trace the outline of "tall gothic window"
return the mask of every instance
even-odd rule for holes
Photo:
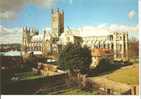
[[[106,46],[107,45],[103,44],[103,48],[106,48]]]
[[[113,35],[109,35],[108,38],[108,40],[111,40],[109,41],[113,40]]]
[[[120,51],[122,51],[122,44],[120,44]]]
[[[98,48],[102,47],[100,45],[100,41],[98,44]]]
[[[111,45],[111,49],[113,49],[113,42]]]

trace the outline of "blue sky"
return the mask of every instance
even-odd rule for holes
[[[12,20],[3,20],[1,21],[3,26],[8,27],[22,27],[27,25],[28,26],[35,27],[39,29],[41,28],[50,27],[51,19],[51,8],[59,8],[64,10],[65,16],[65,27],[69,26],[72,27],[90,26],[92,25],[93,26],[101,24],[119,24],[131,26],[134,26],[138,24],[138,0],[57,0],[57,2],[55,2],[55,5],[48,7],[50,8],[43,7],[39,5],[32,3],[27,4],[22,7],[21,10],[16,13],[16,18]],[[132,17],[133,18],[129,20],[128,15],[129,12],[133,10],[135,13],[136,11],[136,15]]]
[[[51,26],[51,9],[54,8],[59,8],[64,10],[65,24],[65,28],[69,26],[69,28],[88,28],[94,30],[92,29],[99,31],[99,26],[102,29],[108,30],[108,29],[112,30],[116,30],[116,32],[120,32],[124,30],[129,32],[129,37],[134,37],[138,38],[138,0],[2,0],[0,3],[0,43],[4,43],[19,42],[21,41],[22,35],[21,28],[26,26],[30,27],[34,27],[38,30],[41,31],[46,28],[50,28]],[[91,33],[86,32],[86,35]]]

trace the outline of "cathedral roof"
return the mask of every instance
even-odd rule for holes
[[[22,54],[18,51],[7,51],[9,52],[5,52],[4,55],[5,56],[20,56]]]

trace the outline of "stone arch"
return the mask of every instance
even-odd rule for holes
[[[103,41],[103,48],[106,48],[106,41]]]
[[[98,48],[100,48],[100,41],[98,41]]]
[[[100,44],[101,48],[104,48],[104,42],[105,44],[104,40],[101,40]]]
[[[99,48],[99,42],[100,41],[96,40],[94,46],[96,47],[94,48]]]
[[[111,43],[111,44],[111,48],[113,51],[114,47],[113,43]]]

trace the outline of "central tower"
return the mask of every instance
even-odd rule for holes
[[[64,30],[64,11],[59,9],[60,8],[56,9],[52,9],[51,14],[52,14],[51,25],[51,26],[53,37],[58,39],[62,32],[63,34]]]

